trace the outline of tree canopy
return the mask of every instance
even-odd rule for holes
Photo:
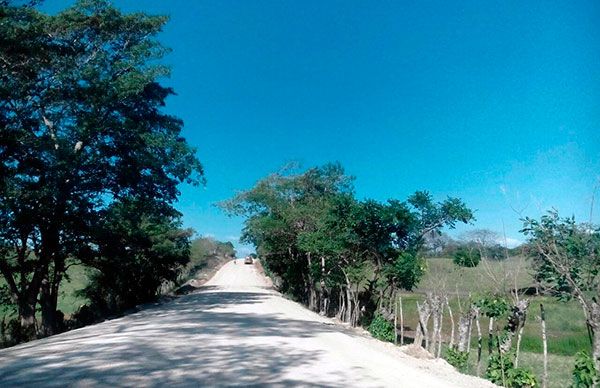
[[[34,323],[39,292],[42,305],[42,332],[52,334],[57,292],[68,260],[74,258],[90,261],[101,255],[103,213],[136,202],[152,207],[152,214],[174,220],[179,217],[171,205],[178,195],[177,185],[182,182],[201,183],[203,171],[194,151],[181,136],[182,120],[162,112],[166,98],[174,92],[159,81],[169,70],[158,61],[167,50],[155,39],[167,18],[139,13],[126,15],[102,0],[85,0],[55,15],[45,14],[33,8],[3,3],[0,8],[0,164],[0,271],[7,281],[12,299],[17,303],[23,327]]]
[[[223,203],[222,207],[231,214],[247,216],[242,240],[255,245],[267,268],[280,278],[283,291],[304,302],[311,308],[325,314],[335,311],[344,320],[358,324],[362,314],[362,307],[373,303],[373,299],[400,288],[409,290],[416,286],[425,270],[425,264],[420,255],[426,234],[439,233],[442,227],[452,228],[459,222],[471,222],[474,214],[457,197],[436,203],[428,192],[420,191],[403,201],[393,199],[383,203],[372,200],[357,200],[353,192],[352,177],[346,176],[340,164],[328,164],[298,173],[284,172],[273,174],[261,180],[252,188]]]

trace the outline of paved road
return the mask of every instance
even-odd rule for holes
[[[258,274],[254,266],[242,264],[240,260],[225,265],[201,291],[159,306],[151,307],[132,315],[0,351],[0,386],[264,386],[311,386],[478,387],[492,386],[487,381],[459,374],[442,361],[430,361],[413,359],[392,346],[361,335],[350,329],[339,326],[270,290],[264,278]]]

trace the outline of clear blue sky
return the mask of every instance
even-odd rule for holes
[[[233,1],[115,1],[122,10],[171,15],[171,19],[159,39],[174,51],[165,59],[174,73],[166,82],[179,94],[169,100],[167,110],[185,121],[184,135],[198,150],[198,155],[206,169],[207,184],[205,188],[183,187],[178,207],[184,214],[185,225],[222,240],[237,240],[244,220],[228,218],[212,205],[252,186],[260,178],[293,160],[307,167],[338,160],[355,179],[357,197],[404,199],[417,189],[427,189],[439,200],[448,195],[462,197],[477,213],[476,227],[502,231],[511,239],[521,240],[518,210],[532,217],[551,207],[582,220],[589,220],[591,194],[600,177],[600,3],[596,1],[429,1],[425,2],[305,1]],[[71,2],[46,0],[45,8],[56,10]],[[600,222],[600,192],[594,220]]]

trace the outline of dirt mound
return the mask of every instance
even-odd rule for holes
[[[433,359],[435,358],[432,354],[422,347],[414,344],[409,344],[411,345],[406,345],[401,347],[400,350],[406,354],[419,359]]]

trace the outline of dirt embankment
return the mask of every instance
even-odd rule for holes
[[[191,279],[173,291],[173,295],[184,295],[195,291],[211,279],[220,268],[228,262],[232,260],[232,258],[223,256],[214,255],[209,257],[208,257],[202,268],[196,270]]]

